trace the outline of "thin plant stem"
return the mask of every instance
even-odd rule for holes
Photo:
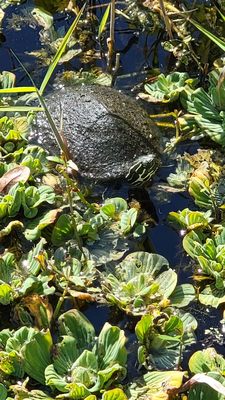
[[[73,203],[70,188],[68,181],[66,187],[69,204],[70,211],[71,215],[72,224],[73,226],[75,239],[78,245],[79,250],[80,250],[84,257],[85,257],[84,251],[83,251],[81,239],[78,233],[77,229],[77,225],[76,220],[74,216]]]
[[[53,315],[52,319],[55,320],[58,316],[59,312],[64,301],[67,294],[69,283],[67,282],[66,288],[64,290],[62,296],[61,295],[58,301],[55,309]]]
[[[164,4],[164,0],[159,0],[160,6],[164,20],[166,28],[168,34],[170,39],[174,38],[173,37],[171,26],[171,22],[167,14],[166,9]]]
[[[108,54],[107,56],[108,60],[108,69],[110,73],[112,71],[114,54],[115,52],[115,0],[111,0],[110,17],[110,32],[108,40],[107,38]]]

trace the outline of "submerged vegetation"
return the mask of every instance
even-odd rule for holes
[[[225,396],[225,359],[218,337],[224,342],[225,264],[225,186],[224,182],[225,106],[224,61],[221,51],[225,50],[225,7],[223,1],[186,1],[133,1],[100,3],[94,2],[36,0],[32,2],[8,0],[0,1],[1,43],[3,49],[8,37],[35,31],[38,44],[26,50],[7,48],[14,66],[6,69],[2,60],[0,79],[0,313],[0,400],[71,399],[82,400],[200,400],[222,400]],[[52,118],[43,94],[57,71],[56,82],[61,85],[95,84],[120,87],[128,85],[151,109],[152,117],[162,129],[164,149],[163,162],[175,167],[166,170],[165,180],[159,173],[149,190],[150,197],[154,191],[159,215],[163,202],[175,196],[185,196],[185,207],[179,206],[175,201],[163,217],[163,228],[177,231],[178,246],[182,247],[173,259],[159,253],[160,246],[152,242],[157,219],[150,201],[117,189],[108,185],[99,189],[79,179],[78,167],[70,158],[70,148],[64,140],[62,112],[60,127]],[[31,143],[29,136],[38,112],[44,112],[61,151],[56,155],[50,154],[41,143]],[[142,41],[137,44],[146,57],[139,73],[135,63],[126,75],[126,55],[139,35]],[[133,35],[122,50],[118,44],[123,42],[126,34]],[[216,337],[210,338],[211,323]],[[165,240],[163,235],[157,238],[164,244]]]

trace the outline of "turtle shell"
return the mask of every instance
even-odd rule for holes
[[[51,114],[57,126],[60,124],[60,115],[62,115],[63,127],[63,133],[67,141],[70,154],[77,165],[81,176],[99,181],[104,181],[123,178],[127,176],[132,166],[143,156],[151,155],[160,161],[159,148],[159,141],[160,135],[158,129],[151,120],[148,115],[139,105],[137,101],[111,88],[92,85],[94,86],[80,86],[64,87],[59,90],[56,90],[46,97],[46,103]],[[39,141],[48,148],[50,143],[53,139],[51,135],[49,124],[43,114],[38,114],[38,129]]]

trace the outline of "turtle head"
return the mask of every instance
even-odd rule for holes
[[[155,173],[159,167],[161,163],[160,156],[155,153],[151,153],[151,154],[141,156],[137,159],[135,161],[130,168],[126,176],[127,181],[133,185],[131,186],[145,186],[152,178]]]

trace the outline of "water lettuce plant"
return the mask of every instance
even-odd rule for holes
[[[162,370],[179,369],[182,357],[186,346],[190,345],[196,341],[194,332],[197,328],[197,321],[190,313],[169,315],[164,313],[160,313],[155,317],[151,314],[144,315],[135,327],[135,332],[140,344],[138,350],[138,359],[140,364],[145,366],[148,369],[158,369]]]
[[[225,246],[225,230],[223,227],[222,230],[217,232],[209,238],[204,233],[191,231],[183,238],[183,246],[186,252],[197,262],[196,271],[197,276],[202,276],[209,281],[199,295],[199,299],[201,303],[215,307],[219,307],[219,304],[224,303],[225,299],[224,274]]]
[[[207,228],[210,229],[210,223],[211,223],[213,219],[211,216],[211,212],[210,210],[206,212],[197,211],[193,211],[187,208],[186,208],[181,211],[175,212],[170,212],[168,216],[168,220],[173,224],[181,229],[186,231],[199,230],[203,230]]]
[[[156,81],[152,83],[148,83],[144,85],[144,90],[145,88],[146,93],[139,94],[140,97],[148,101],[156,103],[161,102],[165,103],[172,102],[178,99],[180,95],[180,93],[186,90],[186,88],[195,86],[197,82],[195,79],[190,79],[187,73],[178,72],[174,72],[167,75],[161,74],[157,77]]]
[[[140,239],[145,236],[146,230],[145,223],[138,223],[138,210],[133,207],[129,208],[127,202],[121,198],[112,198],[104,201],[102,205],[98,208],[88,207],[80,212],[74,212],[74,216],[76,223],[76,229],[78,234],[82,239],[84,245],[87,249],[97,265],[101,265],[107,262],[120,259],[126,251],[128,247],[132,248],[132,243],[134,243],[134,239]],[[64,213],[60,216],[54,226],[51,237],[52,245],[59,246],[68,241],[68,244],[74,237],[74,225],[69,214]]]
[[[225,146],[224,123],[225,99],[224,93],[225,83],[220,78],[221,69],[217,69],[209,73],[209,87],[207,93],[202,87],[195,90],[186,90],[182,95],[182,103],[188,112],[180,119],[178,118],[180,126],[184,128],[184,132],[189,130],[194,136],[196,128],[199,134],[203,137],[204,135],[222,146]]]
[[[207,349],[195,352],[189,359],[189,368],[192,373],[197,374],[204,373],[207,377],[212,378],[219,382],[223,388],[225,384],[224,371],[225,361],[223,356],[217,353],[215,349],[209,347]],[[217,400],[221,400],[224,398],[224,394],[220,392],[215,390],[216,386],[213,388],[203,383],[191,387],[189,394],[189,399],[194,400],[200,398],[208,400],[213,399]]]
[[[145,374],[139,379],[132,383],[128,388],[128,395],[130,400],[145,400],[146,397],[152,400],[156,400],[160,399],[167,400],[171,400],[170,391],[171,389],[171,394],[180,388],[182,385],[183,380],[185,376],[185,371],[176,371],[172,370],[170,371],[152,371]]]
[[[153,312],[154,309],[161,310],[169,306],[183,307],[189,304],[195,297],[195,291],[192,285],[186,284],[177,286],[177,273],[171,269],[167,260],[163,257],[157,254],[153,254],[139,251],[128,255],[119,265],[106,269],[107,273],[104,275],[104,279],[102,283],[102,288],[109,303],[115,305],[129,314],[136,315],[142,315],[149,311]]]
[[[0,368],[6,375],[10,375],[22,378],[27,375],[43,385],[49,386],[52,390],[56,390],[64,394],[64,396],[73,399],[85,399],[90,395],[97,393],[101,390],[114,387],[118,381],[123,379],[126,374],[126,366],[127,352],[125,346],[126,339],[123,331],[115,326],[111,326],[108,322],[104,325],[98,337],[96,337],[94,328],[84,315],[77,310],[70,310],[59,317],[59,335],[57,343],[53,344],[53,340],[50,331],[38,331],[32,328],[23,327],[16,331],[5,330],[0,332],[0,340],[2,349],[1,354],[1,363]],[[115,395],[118,392],[122,400],[127,399],[121,390],[114,392]],[[105,395],[104,399],[111,399]]]

